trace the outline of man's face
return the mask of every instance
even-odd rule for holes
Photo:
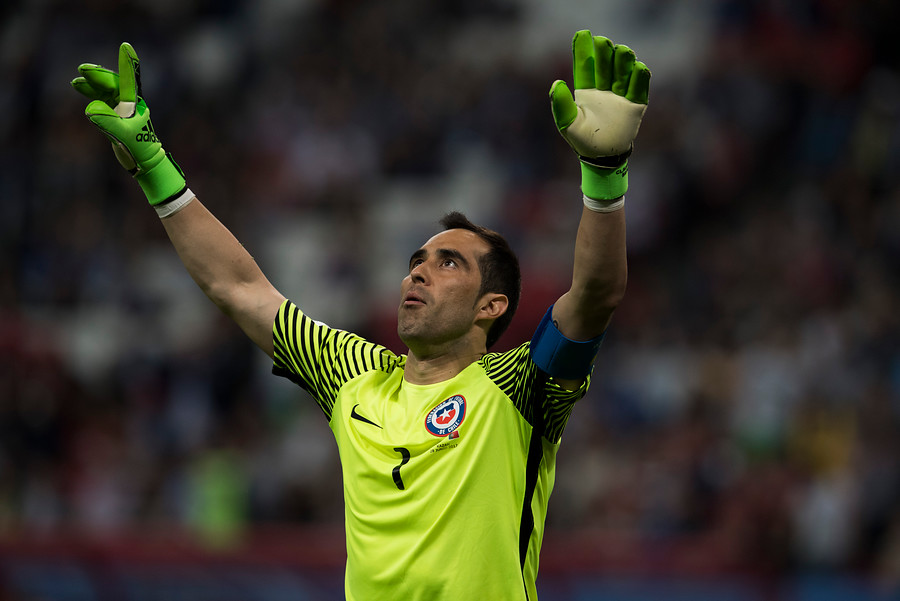
[[[423,345],[444,344],[466,335],[474,325],[482,278],[477,260],[489,250],[488,244],[473,232],[462,229],[452,229],[436,234],[410,258],[409,273],[403,280],[401,286],[401,301],[398,311],[398,333],[405,344],[412,349]]]

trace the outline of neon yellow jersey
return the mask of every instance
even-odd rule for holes
[[[547,505],[554,481],[556,453],[562,431],[575,401],[585,395],[587,380],[578,391],[567,391],[546,379],[530,359],[528,343],[504,353],[489,353],[450,380],[430,385],[414,385],[402,379],[406,358],[348,332],[309,319],[289,300],[282,305],[274,325],[275,354],[273,372],[295,381],[313,396],[327,417],[339,449],[344,488],[347,559],[345,583],[346,599],[353,601],[387,600],[426,601],[483,599],[536,601],[535,583]]]

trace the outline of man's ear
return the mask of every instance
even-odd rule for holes
[[[505,313],[509,305],[509,301],[506,295],[498,293],[487,293],[481,297],[478,306],[478,311],[476,315],[476,320],[480,320],[484,319],[495,320]]]

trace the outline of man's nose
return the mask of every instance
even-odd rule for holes
[[[427,269],[424,262],[422,262],[414,267],[410,272],[410,277],[414,282],[421,283],[426,283],[428,279]]]

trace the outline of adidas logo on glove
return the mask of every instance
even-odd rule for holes
[[[158,143],[159,141],[153,129],[152,125],[149,121],[147,124],[142,127],[141,132],[137,133],[135,139],[139,142],[143,142]]]

